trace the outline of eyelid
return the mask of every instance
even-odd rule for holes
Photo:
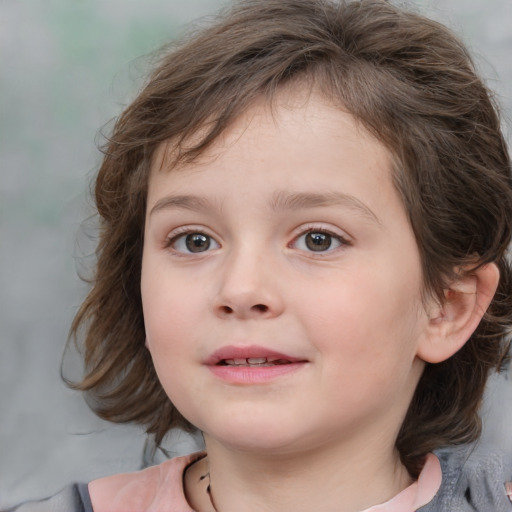
[[[340,242],[340,246],[329,250],[316,252],[314,251],[303,251],[319,256],[326,255],[349,246],[353,245],[352,237],[342,230],[331,227],[327,227],[325,224],[319,223],[313,223],[309,224],[303,225],[294,231],[293,240],[288,245],[288,247],[294,248],[296,241],[301,237],[309,233],[323,233],[331,236]]]
[[[178,227],[172,230],[166,235],[164,243],[164,248],[172,250],[176,254],[181,256],[190,255],[198,256],[209,252],[213,249],[216,249],[222,246],[215,235],[211,234],[210,230],[204,226],[198,225],[187,225]],[[197,252],[198,253],[180,251],[172,247],[180,238],[185,237],[190,234],[202,234],[206,236],[215,243],[217,247],[206,249],[208,250]]]
[[[352,243],[353,237],[346,231],[329,223],[325,222],[307,222],[309,223],[302,224],[298,227],[293,230],[292,236],[295,238],[305,233],[317,231],[327,233],[344,240],[347,243]]]

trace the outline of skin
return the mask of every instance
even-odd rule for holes
[[[180,412],[204,433],[208,456],[194,471],[198,474],[209,469],[215,506],[223,512],[287,510],[355,512],[388,500],[412,482],[393,445],[421,373],[437,342],[436,336],[449,332],[435,301],[423,301],[420,254],[404,208],[391,180],[391,158],[387,150],[349,115],[314,93],[306,97],[297,89],[280,93],[272,111],[262,99],[235,121],[196,162],[169,169],[166,159],[171,145],[163,145],[155,155],[149,185],[141,286],[148,347],[163,387]],[[214,373],[207,361],[222,347],[246,348],[256,346],[280,352],[299,362],[287,374],[263,376],[261,382],[227,381]],[[188,500],[199,510],[208,510],[195,487],[196,478],[186,477]],[[190,252],[187,243],[192,235],[204,242],[200,252]],[[316,251],[310,249],[312,237],[331,245]]]

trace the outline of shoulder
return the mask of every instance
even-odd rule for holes
[[[441,463],[442,475],[442,484],[433,501],[420,511],[425,512],[443,510],[448,510],[456,512],[489,512],[512,512],[512,503],[507,493],[507,482],[512,482],[512,459],[478,444],[472,444],[440,449],[435,452]]]
[[[71,484],[52,497],[39,501],[27,502],[4,512],[143,512],[149,510],[158,510],[162,512],[193,512],[187,503],[183,488],[183,476],[187,467],[206,455],[201,452],[186,456],[174,458],[157,466],[153,466],[137,472],[114,475],[96,480],[88,484]]]
[[[181,457],[177,457],[162,463],[137,472],[115,475],[95,480],[89,484],[89,492],[94,512],[128,512],[133,511],[142,512],[149,509],[156,510],[178,512],[192,512],[186,500],[183,488],[183,476],[186,468],[197,460],[204,457],[204,453],[200,452]]]
[[[93,512],[92,506],[87,489],[87,484],[73,484],[66,487],[61,491],[52,497],[38,501],[28,502],[11,509],[5,512]]]

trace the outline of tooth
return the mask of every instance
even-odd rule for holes
[[[252,364],[261,364],[266,362],[267,360],[267,358],[263,357],[261,358],[249,358],[247,359],[247,363]]]
[[[247,360],[244,358],[236,358],[232,361],[234,361],[234,364],[240,365],[244,365],[247,364]]]

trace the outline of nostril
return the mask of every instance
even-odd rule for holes
[[[268,311],[268,306],[261,304],[257,304],[253,306],[252,309],[257,311],[260,312],[264,313]]]
[[[229,306],[228,304],[218,305],[216,308],[217,313],[223,316],[237,316],[243,317],[255,315],[255,316],[264,315],[268,314],[271,310],[271,308],[264,304],[259,303],[253,305],[248,308],[242,305]]]

